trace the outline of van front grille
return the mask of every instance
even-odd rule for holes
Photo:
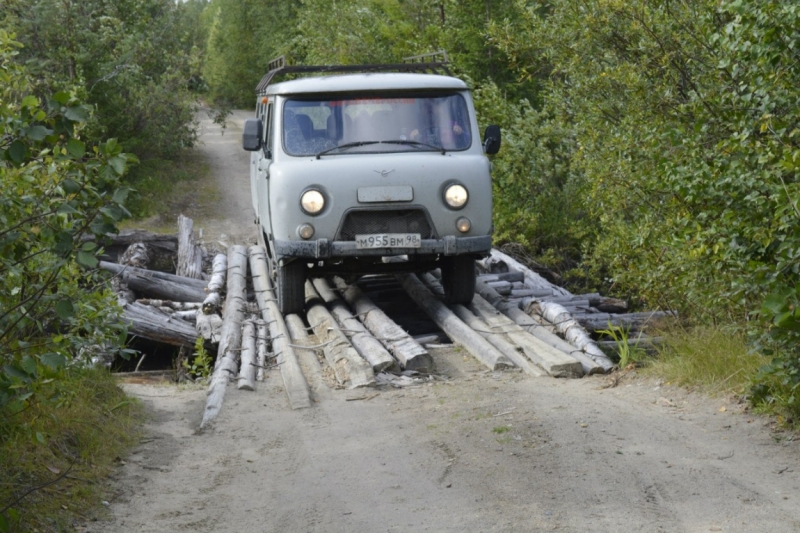
[[[343,241],[354,241],[356,235],[363,235],[389,233],[419,233],[422,239],[429,239],[436,238],[435,232],[428,219],[426,212],[422,209],[404,209],[402,210],[351,210],[346,213],[342,224],[337,234],[336,240]]]

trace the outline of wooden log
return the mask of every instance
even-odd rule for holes
[[[171,317],[180,319],[187,322],[194,324],[196,323],[196,310],[183,310],[181,311],[175,311],[170,314]]]
[[[261,381],[265,380],[267,362],[269,354],[269,341],[268,328],[266,322],[260,318],[255,321],[256,329],[257,370],[256,373],[256,380]]]
[[[217,417],[222,407],[228,380],[237,375],[242,336],[242,326],[244,319],[244,305],[246,300],[247,255],[245,247],[236,245],[229,248],[228,255],[229,272],[227,282],[227,298],[220,337],[220,341],[214,370],[210,382],[206,406],[200,428],[204,428]]]
[[[583,327],[590,331],[599,331],[608,329],[609,325],[615,327],[621,328],[628,331],[640,331],[648,325],[663,319],[674,318],[671,314],[659,311],[655,311],[650,313],[610,314],[593,314],[575,318]]]
[[[519,352],[516,347],[509,342],[499,334],[492,331],[489,325],[474,314],[467,308],[462,305],[453,305],[452,309],[455,314],[470,327],[481,335],[493,346],[527,374],[537,377],[545,376],[545,372],[535,366]]]
[[[323,352],[328,363],[333,370],[338,382],[348,388],[371,386],[376,383],[371,365],[364,359],[360,355],[337,325],[335,320],[316,291],[311,281],[307,281],[305,286],[307,315],[309,323],[313,328],[318,339],[324,344]]]
[[[249,257],[256,300],[263,319],[267,323],[272,341],[273,351],[280,369],[286,392],[292,409],[310,408],[312,404],[309,387],[303,374],[296,354],[289,340],[290,339],[286,324],[279,310],[272,289],[272,282],[268,273],[265,248],[258,246],[250,246],[249,251]]]
[[[571,344],[584,352],[607,371],[613,368],[614,364],[594,342],[576,320],[561,305],[547,302],[538,302],[533,304],[525,311],[530,314],[534,312],[555,326],[560,334]]]
[[[183,311],[190,310],[195,311],[201,308],[201,304],[197,302],[177,302],[169,300],[143,298],[136,300],[137,303],[158,308],[168,308],[177,311]]]
[[[305,324],[300,316],[294,314],[286,316],[286,325],[294,346],[294,349],[312,392],[317,402],[320,399],[326,399],[331,397],[331,392],[325,381],[322,370],[322,367],[313,347],[316,343],[309,335]]]
[[[577,378],[584,376],[584,369],[582,363],[571,354],[549,344],[532,335],[512,320],[495,309],[488,301],[476,294],[470,306],[471,310],[486,321],[490,327],[496,328],[504,332],[516,345],[520,347],[528,358],[553,377]]]
[[[130,245],[123,253],[120,257],[119,263],[128,266],[147,269],[149,265],[149,256],[147,248],[143,243],[139,242]]]
[[[479,261],[486,270],[491,272],[494,265],[502,264],[507,270],[512,270],[524,273],[526,286],[531,289],[551,289],[555,295],[570,295],[569,291],[552,284],[539,275],[509,256],[496,249],[491,249],[491,256]]]
[[[138,336],[162,343],[178,346],[194,346],[197,336],[194,326],[181,319],[174,318],[149,306],[145,306],[135,302],[122,304],[124,317],[129,324],[129,334]]]
[[[192,219],[179,214],[177,222],[178,224],[178,249],[176,275],[197,279],[202,279],[202,263],[203,255],[201,247],[197,245],[193,230],[193,223]]]
[[[479,274],[478,279],[484,282],[500,281],[517,282],[524,282],[524,275],[522,272],[514,271],[507,272],[501,272],[486,274]]]
[[[380,309],[354,284],[348,286],[342,279],[337,277],[334,282],[342,292],[342,296],[355,311],[362,322],[366,327],[394,356],[404,369],[428,372],[433,371],[433,360],[426,350]]]
[[[201,280],[194,280],[169,274],[119,265],[102,261],[98,265],[103,269],[109,271],[121,277],[128,287],[147,297],[184,302],[202,302],[205,298],[206,294],[204,290],[206,284]]]
[[[98,244],[102,245],[104,250],[103,258],[110,261],[121,263],[120,258],[127,248],[134,243],[143,243],[147,249],[149,269],[167,272],[174,271],[177,249],[177,234],[157,234],[141,230],[125,230],[117,234],[108,234],[101,237]],[[94,235],[84,234],[80,242],[95,241]]]
[[[352,315],[346,303],[332,291],[326,280],[318,278],[313,280],[313,284],[319,294],[326,303],[330,311],[340,325],[349,335],[350,341],[361,356],[371,364],[374,373],[378,373],[398,366],[397,362],[382,344],[363,325],[359,320]]]
[[[510,295],[511,297],[518,298],[532,297],[541,298],[546,298],[553,295],[552,291],[548,289],[545,290],[541,289],[529,289],[512,289]]]
[[[598,373],[604,373],[605,369],[583,352],[555,334],[555,330],[551,331],[541,325],[532,317],[520,310],[517,306],[504,301],[502,297],[484,284],[477,282],[476,287],[477,293],[496,309],[530,334],[546,344],[561,351],[574,358],[580,362],[584,373],[590,375]]]
[[[203,311],[207,314],[217,312],[221,306],[221,293],[224,288],[227,270],[227,257],[223,254],[217,254],[214,258],[212,266],[212,274],[206,288],[208,294],[203,302]]]
[[[497,292],[502,295],[510,295],[512,290],[510,282],[505,281],[496,281],[492,282],[487,282],[486,285],[491,287]]]
[[[195,313],[195,326],[197,333],[201,335],[205,340],[215,344],[219,343],[221,335],[221,331],[223,323],[222,318],[217,314],[205,314],[199,308]]]
[[[510,360],[491,345],[481,336],[462,321],[440,301],[436,299],[433,295],[415,275],[411,274],[394,274],[412,298],[447,335],[457,344],[461,345],[478,360],[492,370],[496,370],[513,366]]]
[[[253,319],[245,320],[242,330],[241,361],[238,379],[238,389],[251,391],[255,390],[257,349],[256,347],[255,324]]]

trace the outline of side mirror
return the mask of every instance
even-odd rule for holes
[[[484,134],[484,153],[491,155],[495,154],[499,151],[501,144],[501,133],[499,125],[488,125]]]
[[[260,149],[262,145],[263,131],[263,124],[259,118],[251,118],[245,120],[243,131],[243,149],[247,151],[256,151]]]

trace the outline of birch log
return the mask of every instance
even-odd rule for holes
[[[247,253],[245,247],[236,245],[229,248],[228,255],[229,272],[227,282],[227,299],[219,347],[213,373],[210,382],[206,406],[200,428],[205,428],[219,413],[223,403],[228,380],[237,374],[239,354],[242,336],[242,325],[244,318],[244,306],[246,298]]]
[[[348,286],[342,279],[337,277],[334,282],[342,292],[342,296],[353,308],[364,325],[389,350],[405,369],[427,372],[433,370],[433,359],[423,347],[390,318],[368,297],[354,284]]]
[[[213,258],[212,269],[212,274],[206,288],[208,294],[203,302],[203,312],[207,314],[217,312],[221,306],[221,293],[224,288],[227,270],[227,257],[223,254],[218,254]]]
[[[286,392],[292,409],[308,408],[312,405],[309,388],[299,364],[297,356],[289,341],[289,336],[286,324],[279,310],[272,291],[272,283],[267,270],[266,255],[265,249],[260,246],[250,246],[249,251],[249,257],[256,300],[263,319],[267,323],[272,341],[273,351],[280,369]]]
[[[581,350],[607,371],[611,370],[615,365],[603,351],[599,348],[580,325],[563,306],[554,303],[544,302],[533,303],[526,311],[536,313],[549,322],[553,324],[569,343]]]
[[[178,217],[178,250],[176,274],[182,276],[197,279],[202,279],[202,260],[203,256],[202,249],[197,245],[193,230],[193,220],[180,214]]]
[[[238,389],[251,391],[255,390],[257,347],[256,349],[255,326],[253,319],[245,321],[242,330],[241,361],[238,379]]]
[[[378,373],[397,366],[397,362],[386,349],[363,325],[358,319],[353,316],[347,306],[331,289],[326,280],[318,278],[313,280],[313,284],[319,294],[327,304],[330,311],[345,331],[349,334],[351,342],[360,355],[371,364],[374,373]]]
[[[259,319],[255,321],[256,329],[257,368],[256,375],[256,381],[262,381],[265,379],[267,363],[269,351],[269,344],[268,327],[265,321],[259,318]]]
[[[478,360],[492,370],[496,370],[513,366],[510,360],[496,349],[487,341],[463,322],[444,304],[436,298],[414,274],[394,274],[411,297],[448,336],[457,344],[461,345]]]
[[[370,364],[362,358],[336,324],[335,320],[323,303],[310,281],[307,281],[305,286],[306,292],[306,304],[308,321],[313,328],[318,339],[324,344],[323,352],[328,363],[334,371],[337,380],[340,384],[349,388],[354,388],[375,385],[374,373]]]
[[[308,381],[310,387],[317,399],[326,398],[331,398],[330,390],[326,383],[322,371],[322,367],[313,347],[316,343],[309,335],[305,324],[302,318],[295,314],[286,316],[286,325],[292,340],[299,362]]]

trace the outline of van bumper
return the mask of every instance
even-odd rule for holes
[[[391,248],[357,249],[355,241],[330,241],[324,238],[308,241],[274,240],[276,254],[278,258],[291,257],[299,257],[319,259],[346,257],[384,256],[401,255],[438,255],[451,256],[469,254],[483,256],[488,254],[492,247],[492,238],[490,234],[485,236],[464,237],[447,236],[442,239],[422,239],[420,248]]]

